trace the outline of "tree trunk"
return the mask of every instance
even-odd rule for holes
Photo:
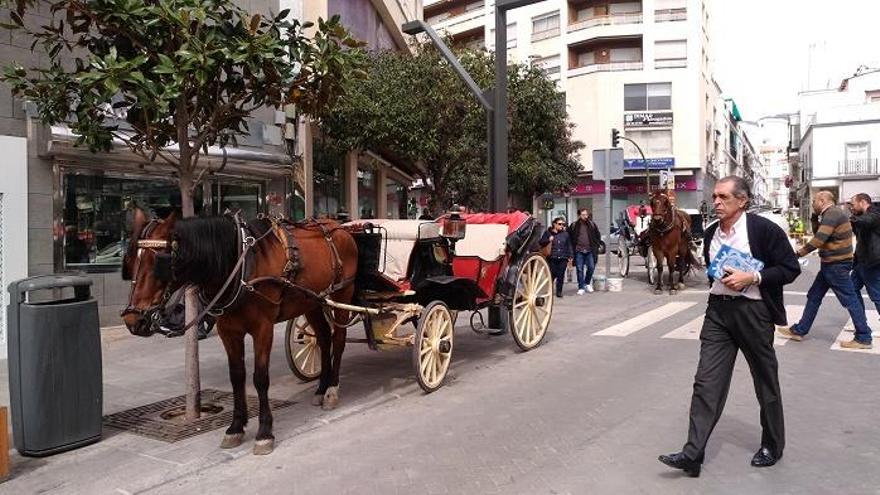
[[[186,386],[185,393],[185,421],[191,421],[199,418],[201,409],[200,398],[200,381],[199,358],[198,323],[187,330],[184,337],[185,345],[185,382]],[[185,173],[181,173],[179,184],[181,196],[181,205],[184,218],[194,217],[194,207],[192,191],[192,177]],[[198,316],[198,300],[195,288],[187,288],[185,295],[185,320],[188,324]]]

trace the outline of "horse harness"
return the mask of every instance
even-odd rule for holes
[[[650,230],[654,230],[657,235],[664,235],[670,231],[675,227],[675,222],[677,217],[676,212],[676,208],[669,201],[665,193],[658,196],[665,198],[669,206],[667,209],[667,213],[664,217],[661,225],[664,227],[655,227],[656,224],[653,220],[650,224]],[[672,217],[668,222],[665,217],[667,215]],[[652,211],[655,210],[652,204]]]
[[[231,216],[236,225],[239,255],[234,267],[217,293],[209,300],[201,289],[197,294],[204,308],[195,319],[187,323],[180,332],[184,332],[199,322],[207,315],[219,317],[228,309],[237,303],[243,291],[251,293],[276,306],[283,302],[283,296],[274,301],[256,288],[259,283],[272,282],[280,284],[285,288],[296,290],[314,299],[321,300],[354,282],[354,277],[343,279],[342,261],[332,235],[339,227],[328,229],[324,223],[311,219],[300,222],[294,222],[278,217],[261,215],[257,218],[270,221],[270,228],[258,236],[254,236],[251,227],[237,213]],[[134,313],[149,319],[153,325],[157,325],[172,294],[174,263],[177,257],[178,247],[177,240],[144,239],[159,225],[165,222],[160,219],[153,219],[147,225],[137,242],[137,252],[128,305],[121,316]],[[305,229],[318,226],[333,255],[334,281],[324,290],[317,292],[298,284],[294,281],[302,266],[298,245],[292,230],[298,228]],[[157,261],[153,272],[165,272],[167,283],[159,303],[144,310],[133,306],[132,298],[144,249],[155,253]],[[257,244],[270,235],[274,235],[285,251],[287,260],[281,276],[266,276],[249,279],[248,273],[252,271],[255,263],[251,251]],[[221,303],[222,299],[236,278],[235,290]],[[126,259],[123,264],[123,278],[125,278],[128,264]]]

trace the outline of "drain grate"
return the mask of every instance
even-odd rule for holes
[[[211,404],[222,407],[222,411],[216,414],[205,415],[191,423],[173,419],[167,420],[161,417],[162,413],[171,409],[185,406],[185,396],[179,396],[105,416],[103,422],[105,426],[127,431],[147,437],[171,443],[186,439],[205,432],[228,427],[232,420],[233,408],[233,393],[211,389],[206,389],[201,392],[202,404]],[[258,397],[249,395],[247,399],[248,418],[252,418],[258,415],[259,407]],[[296,402],[269,399],[270,409],[275,410],[292,406]]]

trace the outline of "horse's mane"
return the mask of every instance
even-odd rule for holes
[[[202,287],[222,284],[236,264],[238,256],[238,236],[234,222],[229,217],[199,217],[177,220],[174,229],[174,238],[178,244],[177,258],[175,262],[176,278]]]

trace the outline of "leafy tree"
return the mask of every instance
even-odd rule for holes
[[[146,162],[162,162],[173,170],[180,187],[184,217],[193,216],[193,191],[210,171],[202,159],[210,146],[226,146],[248,132],[247,118],[262,108],[294,103],[305,113],[316,113],[344,91],[340,84],[353,74],[360,60],[357,43],[340,24],[338,17],[319,22],[313,38],[303,31],[313,26],[288,17],[288,10],[271,17],[249,13],[227,0],[4,0],[11,8],[9,26],[33,38],[32,50],[39,49],[48,56],[43,67],[7,66],[0,80],[10,85],[15,95],[35,102],[43,124],[67,123],[77,136],[77,143],[97,152],[110,150],[115,139],[122,142]],[[195,327],[187,335],[188,415],[191,419],[197,412],[198,360]],[[28,15],[38,6],[48,9],[50,22],[25,22]],[[190,292],[187,298],[187,319],[195,318],[195,296]]]
[[[434,48],[430,46],[418,46],[414,55],[392,52],[374,53],[366,80],[353,81],[346,86],[346,92],[322,119],[322,128],[342,149],[371,149],[387,153],[399,160],[422,169],[422,176],[430,185],[431,199],[428,205],[435,213],[455,202],[482,209],[487,204],[486,135],[485,112]],[[539,69],[520,64],[509,66],[509,172],[511,197],[521,203],[539,192],[564,189],[572,185],[579,169],[577,153],[584,145],[571,139],[571,131],[561,94]],[[490,87],[494,80],[494,58],[484,51],[457,50],[463,65],[481,87]]]

